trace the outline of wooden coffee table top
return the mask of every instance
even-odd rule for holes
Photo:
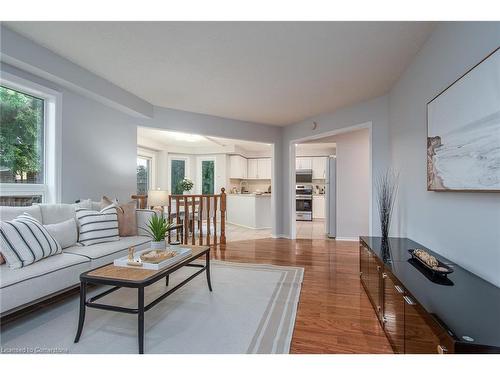
[[[114,266],[112,263],[98,268],[82,274],[86,279],[109,279],[133,282],[134,283],[139,283],[147,280],[161,273],[167,274],[170,269],[174,268],[180,264],[187,263],[197,258],[210,249],[208,246],[196,246],[185,246],[192,249],[192,255],[178,263],[166,268],[159,270],[144,269],[140,267],[135,268],[129,267],[122,267]]]

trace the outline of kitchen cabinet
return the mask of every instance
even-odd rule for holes
[[[258,159],[248,159],[248,168],[247,179],[271,179],[271,158],[260,158]]]
[[[230,178],[237,179],[246,179],[247,177],[247,159],[239,155],[230,155],[229,159],[230,163]]]
[[[315,179],[326,179],[326,175],[327,157],[312,157],[312,178]]]
[[[324,219],[325,217],[326,206],[325,205],[325,199],[324,195],[320,196],[313,196],[313,212],[312,210],[313,219]]]
[[[257,170],[258,178],[261,179],[271,179],[271,169],[272,171],[271,163],[271,159],[269,158],[263,158],[261,159],[257,159]]]
[[[312,168],[312,158],[310,157],[297,157],[296,160],[296,169],[298,170],[303,169],[307,169],[311,170]]]
[[[248,159],[247,164],[248,162],[247,178],[250,179],[257,179],[258,177],[258,163],[257,159]]]

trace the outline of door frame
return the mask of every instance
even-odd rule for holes
[[[289,182],[288,186],[290,199],[288,203],[290,215],[290,239],[296,239],[296,221],[295,192],[296,156],[296,144],[318,139],[362,129],[369,129],[369,181],[371,182],[369,185],[369,235],[372,236],[373,224],[373,177],[372,173],[373,167],[373,145],[372,147],[373,139],[372,122],[368,121],[360,124],[333,130],[305,137],[290,140],[288,145],[289,149]],[[336,189],[336,198],[338,203],[340,198],[338,195],[338,189]],[[342,237],[336,237],[336,239],[342,239]],[[337,217],[337,224],[338,222],[338,215]]]

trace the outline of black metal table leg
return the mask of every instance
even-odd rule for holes
[[[138,288],[138,338],[139,354],[143,354],[144,352],[144,288],[142,288],[144,287]]]
[[[83,329],[85,317],[86,305],[86,284],[85,282],[81,282],[80,287],[80,304],[79,319],[77,333],[74,340],[75,343],[78,343],[79,340]]]
[[[210,254],[209,250],[206,254],[206,271],[205,269],[206,274],[208,287],[210,291],[211,292],[212,292],[212,288],[210,276]]]

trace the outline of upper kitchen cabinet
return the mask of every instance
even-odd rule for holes
[[[296,168],[297,170],[306,169],[311,169],[313,168],[312,163],[312,158],[310,157],[297,157],[296,160]]]
[[[239,155],[231,155],[229,159],[230,159],[230,178],[237,179],[246,179],[248,174],[247,173],[247,159]]]
[[[271,158],[260,158],[258,159],[248,159],[248,179],[271,179]]]
[[[261,159],[257,159],[257,164],[258,178],[261,179],[271,179],[271,159],[269,158],[265,158]]]
[[[258,177],[258,163],[257,159],[248,159],[248,172],[247,177],[248,175],[248,179],[257,179]]]
[[[327,158],[325,157],[313,157],[312,160],[312,178],[315,179],[325,179],[326,177],[326,172]]]

